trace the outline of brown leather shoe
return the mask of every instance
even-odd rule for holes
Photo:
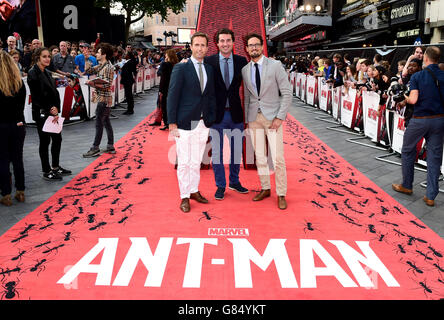
[[[18,202],[23,203],[25,202],[25,198],[24,191],[17,191],[15,197],[15,198]]]
[[[254,197],[253,201],[258,202],[256,201],[261,201],[271,196],[271,191],[269,190],[263,190],[255,197]]]
[[[409,195],[410,195],[414,192],[412,191],[414,190],[408,189],[404,187],[400,184],[392,184],[393,191],[394,189],[395,191]]]
[[[284,196],[279,196],[278,199],[278,205],[279,209],[284,210],[288,209],[287,208],[287,204],[286,200]]]
[[[199,193],[201,192],[197,192],[195,193],[194,193],[190,195],[190,199],[197,201],[198,203],[207,204],[210,202]]]
[[[423,199],[427,206],[434,207],[435,203],[434,205],[434,200],[431,200],[426,197],[428,196],[424,196],[424,198]]]
[[[182,199],[181,206],[180,204],[180,209],[185,213],[191,212],[190,211],[190,199],[186,198],[187,199]]]
[[[13,205],[13,204],[12,200],[11,195],[7,195],[5,196],[0,199],[0,203],[6,206],[8,206],[8,207]]]

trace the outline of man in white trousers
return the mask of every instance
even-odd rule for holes
[[[216,104],[213,67],[203,62],[208,50],[208,35],[198,32],[192,36],[191,42],[192,58],[186,63],[176,64],[171,75],[167,107],[170,134],[175,137],[178,162],[177,174],[181,200],[180,209],[186,213],[191,211],[190,199],[205,204],[209,202],[201,194],[199,190],[201,164],[209,135],[209,131],[216,118]]]

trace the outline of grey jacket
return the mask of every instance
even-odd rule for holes
[[[287,74],[280,61],[275,60],[264,57],[261,76],[261,88],[259,97],[256,89],[252,84],[251,77],[251,70],[254,66],[253,62],[248,63],[242,70],[242,74],[244,83],[245,111],[245,118],[247,123],[254,122],[257,116],[259,108],[266,119],[271,121],[277,118],[282,120],[286,120],[287,114],[292,101],[291,86]]]

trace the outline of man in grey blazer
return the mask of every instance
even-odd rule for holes
[[[251,137],[255,151],[257,168],[262,188],[261,192],[252,201],[261,201],[271,196],[270,176],[266,149],[268,141],[275,170],[276,190],[278,198],[278,207],[283,210],[287,209],[287,203],[285,198],[287,193],[287,175],[284,154],[283,131],[283,122],[286,118],[292,99],[291,88],[287,73],[280,62],[263,56],[263,38],[257,34],[250,34],[246,36],[247,51],[251,58],[251,62],[243,68],[242,73],[244,82],[245,108],[245,118],[248,125],[248,133]]]

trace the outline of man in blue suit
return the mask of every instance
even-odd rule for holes
[[[212,161],[217,189],[215,196],[215,200],[223,200],[227,184],[223,159],[224,135],[228,136],[231,148],[230,170],[229,181],[229,189],[244,194],[250,191],[242,186],[239,179],[240,165],[242,159],[244,123],[244,112],[242,106],[240,95],[240,87],[242,83],[242,68],[248,64],[247,58],[233,54],[233,47],[235,39],[233,31],[225,28],[218,31],[216,35],[216,43],[220,53],[205,58],[205,61],[212,66],[215,72],[215,84],[217,107],[215,124],[211,127],[212,155]]]
[[[190,199],[206,204],[208,200],[203,197],[199,191],[200,175],[201,164],[209,135],[209,131],[216,119],[216,105],[213,68],[208,64],[204,63],[204,58],[208,51],[208,37],[205,33],[196,32],[191,39],[192,58],[186,63],[175,65],[171,77],[167,102],[167,108],[170,134],[175,138],[178,163],[177,173],[181,199],[180,209],[186,213],[190,211]]]

